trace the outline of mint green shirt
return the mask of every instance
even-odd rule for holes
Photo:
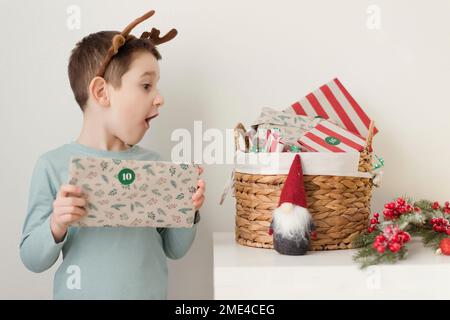
[[[166,299],[168,283],[167,257],[173,259],[179,259],[187,253],[195,237],[197,224],[190,228],[160,228],[138,227],[134,228],[120,227],[88,227],[84,228],[70,227],[62,242],[56,244],[50,229],[50,217],[54,200],[61,185],[68,183],[68,169],[70,157],[74,155],[115,158],[115,159],[158,160],[158,154],[135,145],[126,151],[109,151],[99,150],[73,142],[50,151],[39,157],[33,172],[29,195],[29,202],[20,245],[20,255],[25,266],[30,270],[38,273],[49,269],[57,260],[62,250],[63,260],[54,276],[54,299]]]

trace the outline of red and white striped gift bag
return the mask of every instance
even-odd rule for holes
[[[299,143],[309,150],[315,152],[361,152],[364,148],[365,144],[365,140],[360,136],[346,130],[326,120],[323,120],[299,139]]]
[[[315,117],[319,116],[325,119],[329,119],[351,132],[363,137],[367,136],[371,120],[357,102],[353,98],[337,78],[322,86],[317,90],[309,94],[305,97],[288,108],[284,110],[286,112]],[[374,128],[374,135],[378,132],[377,128]]]

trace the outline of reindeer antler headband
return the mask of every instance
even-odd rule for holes
[[[124,44],[129,40],[135,38],[133,35],[130,35],[131,30],[139,24],[154,15],[155,11],[151,10],[142,16],[136,19],[129,24],[121,33],[114,36],[112,40],[112,45],[109,49],[105,58],[97,74],[97,76],[103,77],[107,67],[113,57]],[[159,37],[160,31],[155,28],[151,28],[153,29],[149,32],[146,31],[141,34],[140,39],[150,39],[155,46],[169,41],[173,39],[177,34],[177,29],[172,29],[166,34],[162,37]]]

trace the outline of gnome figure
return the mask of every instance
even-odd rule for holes
[[[311,215],[307,209],[306,196],[303,178],[303,173],[300,160],[300,156],[297,153],[291,165],[290,170],[282,190],[278,206],[273,213],[272,222],[268,233],[273,236],[274,249],[281,254],[288,255],[305,255],[309,247],[310,238],[315,239],[315,227]]]

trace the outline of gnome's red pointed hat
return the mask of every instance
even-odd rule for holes
[[[302,239],[306,240],[309,233],[311,233],[311,237],[315,239],[316,235],[312,233],[312,228],[316,228],[313,226],[312,217],[307,208],[306,194],[304,185],[303,172],[299,154],[296,154],[291,165],[289,172],[284,184],[280,197],[278,207],[274,210],[272,222],[269,231],[270,236],[274,231],[286,239]]]
[[[307,208],[306,194],[304,185],[303,172],[300,159],[300,155],[296,154],[292,163],[287,177],[284,184],[280,197],[278,206],[284,203],[291,203],[300,207]]]

